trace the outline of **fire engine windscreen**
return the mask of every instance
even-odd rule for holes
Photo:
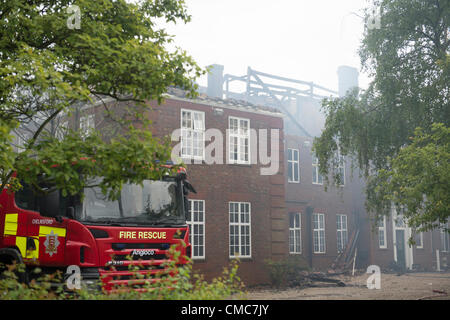
[[[132,184],[124,184],[121,191],[120,197],[114,201],[109,200],[101,191],[98,187],[84,189],[84,197],[82,205],[81,222],[95,222],[99,223],[106,222],[114,223],[153,224],[184,224],[184,216],[182,208],[182,199],[183,199],[179,182],[173,181],[166,181],[144,180],[143,186]]]

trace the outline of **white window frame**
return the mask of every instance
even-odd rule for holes
[[[378,227],[378,244],[379,248],[384,249],[388,248],[387,247],[387,243],[386,220],[386,216],[383,216],[383,219],[379,222],[382,222],[382,226],[381,223]],[[383,237],[381,238],[380,235],[381,231],[383,233]],[[383,240],[383,243],[381,243],[381,239]]]
[[[228,121],[228,155],[229,163],[234,164],[250,164],[251,155],[250,128],[250,119],[229,116]],[[231,121],[237,121],[237,130],[234,130],[231,125]],[[247,123],[247,128],[246,133],[241,125],[241,121]],[[234,155],[236,155],[238,159],[234,159]],[[236,146],[236,151],[234,150],[234,146]],[[246,160],[245,155],[248,155]]]
[[[416,234],[416,236],[419,241],[416,241],[416,249],[422,249],[424,248],[423,243],[423,232],[420,232]],[[417,243],[420,241],[420,244]]]
[[[18,153],[25,151],[25,146],[31,137],[31,135],[30,133],[20,132],[20,131],[16,133],[16,148]]]
[[[300,175],[299,156],[299,151],[298,149],[294,149],[288,148],[288,182],[291,183],[300,183]],[[295,167],[297,170],[297,179],[295,179]],[[297,160],[295,160],[294,154],[298,155],[297,156]],[[291,170],[291,174],[289,174],[289,169]]]
[[[186,109],[181,109],[180,117],[181,139],[181,144],[180,157],[186,159],[201,160],[205,160],[205,112],[201,111]],[[188,123],[185,123],[183,114],[189,114]],[[195,152],[195,150],[200,151],[201,152]],[[198,121],[200,117],[201,121]]]
[[[186,221],[189,227],[190,242],[192,247],[191,254],[192,252],[192,259],[205,259],[205,200],[189,199],[189,217]],[[195,210],[195,205],[197,202],[197,210]]]
[[[55,136],[58,140],[62,140],[68,131],[69,123],[66,119],[66,121],[59,122],[56,129]],[[81,131],[81,128],[80,129]]]
[[[315,254],[322,254],[326,253],[326,245],[325,222],[325,214],[321,213],[314,213],[313,216],[313,250]]]
[[[80,116],[79,122],[79,126],[80,132],[82,137],[87,137],[92,129],[95,129],[95,115],[93,114],[90,114],[86,115]]]
[[[25,141],[26,143],[25,139],[23,139],[21,135],[17,135],[16,139],[17,143],[16,141],[17,148],[16,146],[17,150],[17,152],[20,153],[24,151],[25,151]]]
[[[348,242],[348,219],[347,215],[343,214],[339,214],[336,216],[337,220],[336,226],[337,228],[337,251],[339,252],[343,252]]]
[[[323,179],[322,175],[319,174],[319,164],[318,159],[315,154],[312,154],[312,183],[316,185],[323,185]],[[315,177],[317,177],[316,181],[315,182]],[[320,177],[321,179],[318,178]]]
[[[302,252],[301,228],[301,213],[295,212],[290,212],[289,215],[289,253],[292,254],[301,254]],[[291,222],[292,221],[295,223],[291,224]],[[293,219],[290,219],[292,215]]]
[[[251,230],[251,203],[247,202],[229,202],[229,258],[251,258],[252,249]],[[248,247],[248,252],[242,253],[242,247]],[[248,206],[248,212],[244,209]],[[246,242],[248,239],[248,245]],[[248,213],[248,217],[246,215]]]

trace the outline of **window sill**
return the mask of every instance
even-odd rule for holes
[[[231,261],[236,260],[243,261],[243,262],[247,261],[251,262],[254,261],[252,257],[229,257],[230,262]]]
[[[205,158],[201,158],[185,157],[181,157],[182,162],[186,164],[204,164],[205,162]]]
[[[251,163],[242,163],[234,162],[230,162],[225,164],[228,164],[226,165],[236,166],[247,167],[251,167]]]

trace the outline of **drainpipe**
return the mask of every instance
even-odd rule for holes
[[[438,273],[439,272],[441,271],[440,266],[440,254],[439,249],[436,249],[437,269]]]

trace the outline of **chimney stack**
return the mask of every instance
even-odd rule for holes
[[[359,73],[357,69],[353,67],[347,66],[341,66],[339,67],[338,68],[338,79],[339,93],[339,97],[344,97],[348,92],[350,90],[356,87],[358,87],[358,79]]]
[[[214,64],[208,67],[210,67],[211,68],[209,74],[208,72],[208,77],[207,82],[208,80],[207,94],[208,96],[222,99],[223,97],[223,74],[224,66],[222,65]]]

